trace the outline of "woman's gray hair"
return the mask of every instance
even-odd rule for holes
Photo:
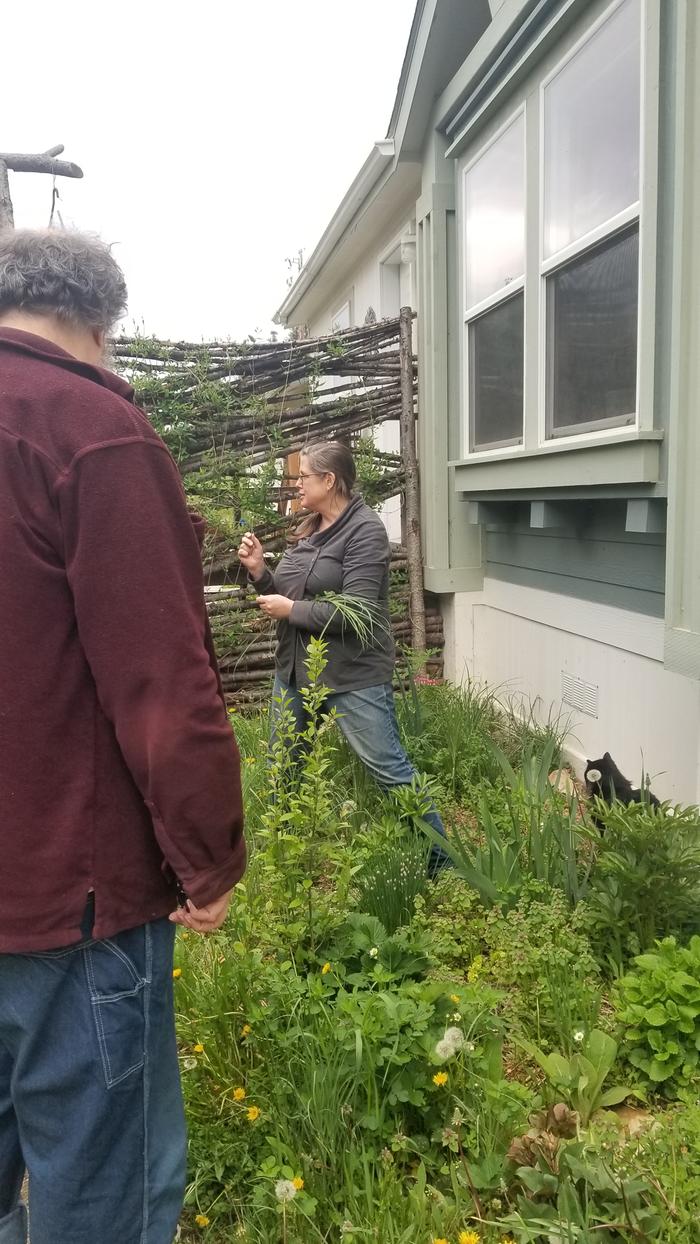
[[[320,474],[333,473],[335,477],[335,493],[348,500],[352,495],[356,479],[356,468],[351,450],[342,442],[334,440],[309,443],[301,449],[300,454],[307,457],[314,472]]]
[[[68,230],[2,230],[0,234],[0,315],[13,311],[50,315],[76,325],[110,331],[126,310],[127,292],[124,276],[107,245],[94,235]]]

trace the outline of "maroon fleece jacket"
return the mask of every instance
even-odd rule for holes
[[[198,536],[173,459],[133,399],[130,386],[109,371],[81,363],[45,338],[0,327],[0,953],[56,948],[78,941],[88,894],[93,889],[97,939],[167,914],[175,905],[175,877],[198,907],[221,895],[241,877],[245,866],[239,756],[225,710],[205,613]]]

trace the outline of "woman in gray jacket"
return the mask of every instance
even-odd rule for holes
[[[305,728],[304,702],[299,690],[307,682],[306,657],[310,636],[323,634],[328,646],[323,682],[331,689],[324,707],[337,709],[338,724],[348,743],[383,789],[409,784],[416,773],[401,743],[395,711],[392,683],[395,655],[388,608],[390,548],[386,531],[378,515],[353,490],[357,473],[351,451],[340,442],[328,441],[308,446],[300,455],[299,498],[310,515],[301,527],[297,541],[286,551],[273,574],[265,565],[262,545],[253,533],[245,533],[237,556],[260,591],[256,603],[267,616],[277,621],[276,674],[273,695],[275,704],[283,700],[292,712],[299,732]],[[360,640],[331,601],[321,598],[329,592],[363,600],[372,612],[371,639]],[[444,828],[436,808],[425,817],[444,836]],[[432,866],[448,860],[439,849],[433,852]]]

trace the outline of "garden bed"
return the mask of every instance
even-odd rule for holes
[[[183,1240],[297,1244],[378,1241],[382,1244],[495,1244],[531,1241],[697,1241],[700,1204],[700,1110],[697,1106],[700,984],[700,854],[697,809],[599,808],[606,825],[602,835],[582,813],[577,793],[553,789],[560,745],[555,726],[544,730],[509,713],[484,689],[424,685],[398,697],[404,742],[427,780],[384,799],[350,756],[331,721],[311,725],[303,774],[291,774],[283,744],[268,758],[266,715],[231,714],[241,748],[251,861],[223,931],[204,940],[180,931],[176,955],[176,996],[183,1081],[190,1126],[190,1176]],[[447,821],[456,867],[429,881],[420,817],[431,792]]]

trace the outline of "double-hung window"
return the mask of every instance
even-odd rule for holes
[[[544,333],[546,438],[551,438],[635,423],[637,404],[637,346],[638,334],[640,151],[640,14],[638,0],[623,0],[542,87],[542,273],[546,311]]]
[[[465,238],[465,321],[470,449],[475,450],[521,444],[523,432],[525,205],[525,119],[522,110],[464,172]]]
[[[524,91],[493,136],[468,157],[462,178],[464,363],[467,452],[469,456],[491,451],[541,452],[557,440],[634,427],[638,421],[641,52],[642,0],[617,0],[562,54],[533,72]]]

